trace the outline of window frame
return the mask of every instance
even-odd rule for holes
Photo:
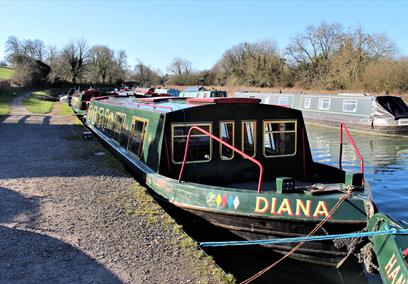
[[[111,136],[112,141],[119,145],[121,145],[120,141],[122,136],[122,131],[124,127],[126,119],[126,114],[121,112],[115,112],[113,124],[112,131],[112,138]],[[114,140],[114,133],[116,124],[116,120],[117,116],[121,116],[123,117],[123,121],[121,126],[120,129],[119,137],[118,142],[115,138]]]
[[[86,117],[89,122],[92,122],[91,118],[92,119],[93,110],[93,106],[89,106],[87,110],[87,112]]]
[[[311,97],[305,97],[304,100],[304,108],[306,109],[310,109],[311,99]]]
[[[283,106],[287,106],[289,105],[288,101],[289,103],[289,97],[287,96],[279,96],[278,99],[278,105]],[[281,103],[282,98],[283,99],[285,100],[285,103]]]
[[[103,123],[102,128],[104,131],[107,129],[107,126],[109,118],[110,110],[109,108],[106,108],[104,114],[104,119]]]
[[[102,127],[104,122],[105,114],[105,109],[103,107],[99,107],[96,119],[96,126],[101,129],[103,129],[103,127]]]
[[[354,113],[357,111],[358,101],[359,100],[348,99],[344,99],[342,104],[342,108],[343,112]],[[352,110],[345,110],[345,105],[350,102],[354,103],[354,109]]]
[[[186,122],[188,123],[171,123],[171,159],[173,164],[182,164],[183,162],[184,161],[178,162],[177,163],[174,159],[174,138],[177,137],[186,137],[187,139],[187,135],[183,136],[174,136],[174,129],[177,127],[186,127],[191,126],[189,127],[196,126],[200,127],[203,126],[208,126],[209,128],[209,133],[211,133],[212,135],[213,123],[211,122],[206,122],[190,123]],[[209,153],[210,156],[208,160],[203,160],[187,161],[186,159],[186,164],[199,163],[206,163],[211,161],[212,159],[213,148],[212,144],[212,139],[208,135],[202,134],[200,135],[192,135],[189,137],[196,137],[198,136],[209,137],[210,150]]]
[[[246,132],[246,128],[244,127],[244,123],[246,123],[250,122],[254,123],[253,143],[254,147],[254,152],[252,156],[249,156],[253,158],[256,157],[257,151],[257,120],[242,120],[241,123],[241,151],[246,154],[249,155],[249,154],[245,152],[244,145],[244,129]]]
[[[130,133],[128,141],[126,151],[127,149],[127,152],[136,158],[140,160],[142,152],[143,152],[143,147],[145,142],[147,129],[149,121],[148,119],[137,116],[133,116],[132,119]],[[138,152],[139,152],[138,155],[130,150],[131,141],[133,136],[135,132],[134,126],[136,121],[144,122],[143,123],[142,134],[141,141]]]
[[[263,120],[263,131],[262,129],[263,137],[262,144],[263,156],[266,158],[273,158],[284,157],[295,156],[297,153],[297,120],[279,120],[265,119],[267,120]],[[271,133],[295,133],[295,137],[294,138],[295,142],[294,149],[294,153],[290,154],[276,155],[267,155],[265,149],[265,135],[267,134],[265,130],[266,123],[294,123],[295,125],[295,130],[285,131],[271,131]]]
[[[232,123],[232,146],[235,147],[235,121],[233,120],[220,120],[219,123],[219,138],[222,139],[222,131],[221,124],[224,123]],[[219,143],[219,151],[220,159],[226,161],[234,159],[235,155],[235,151],[232,152],[232,157],[230,158],[223,158],[222,151],[223,147],[222,143]]]
[[[98,111],[98,107],[95,105],[94,105],[91,120],[93,125],[95,125],[96,119],[96,115]]]
[[[318,105],[318,109],[321,110],[330,110],[331,106],[331,99],[329,98],[319,98]],[[323,108],[323,101],[328,101],[328,106],[327,108]]]

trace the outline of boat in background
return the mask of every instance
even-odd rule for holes
[[[179,93],[179,97],[194,98],[210,98],[223,97],[227,97],[227,93],[225,91],[215,90],[217,89],[207,90],[205,87],[201,86],[189,86]]]
[[[155,88],[155,93],[161,96],[171,96],[178,97],[180,93],[180,91],[174,88]]]
[[[130,98],[107,98],[90,101],[85,124],[132,172],[141,183],[145,184],[162,199],[215,225],[228,230],[242,238],[250,240],[305,236],[323,222],[315,235],[322,235],[355,232],[366,229],[369,217],[376,211],[370,197],[370,186],[364,181],[363,173],[347,173],[343,170],[313,161],[302,114],[299,110],[260,103],[260,99],[232,98],[187,98],[157,97],[137,99]],[[334,266],[350,253],[346,246],[340,247],[331,241],[307,242],[290,256],[303,261]],[[267,245],[282,254],[292,250],[295,244]]]
[[[349,128],[374,133],[396,135],[408,135],[408,107],[400,97],[388,96],[372,96],[364,94],[346,94],[346,93],[334,95],[326,94],[310,94],[266,93],[244,92],[236,92],[234,97],[255,98],[261,99],[262,103],[284,106],[297,109],[302,111],[305,121],[326,125],[337,126],[342,122],[346,123]]]
[[[93,88],[89,88],[89,89],[82,91],[82,92],[78,90],[72,94],[71,103],[71,107],[77,116],[82,117],[86,114],[88,107],[89,104],[91,100],[103,98],[108,97],[127,97],[128,93],[124,91],[120,91],[102,92],[97,89]]]
[[[155,88],[148,88],[138,87],[133,90],[133,96],[142,98],[145,97],[151,97],[160,96],[155,92]]]

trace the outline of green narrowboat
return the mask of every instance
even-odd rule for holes
[[[74,111],[78,116],[82,116],[86,114],[87,108],[89,103],[92,98],[100,96],[100,92],[94,88],[90,88],[84,91],[78,91],[73,94],[71,100],[71,106]]]
[[[371,242],[373,246],[373,249],[377,257],[378,267],[383,283],[403,284],[408,282],[408,236],[405,234],[387,234],[385,235],[377,235],[370,237]],[[376,213],[370,220],[368,227],[368,231],[404,230],[408,229],[407,224],[402,224],[393,220],[384,214]]]
[[[128,96],[126,92],[114,92],[116,91],[111,92],[103,93],[98,90],[93,88],[90,88],[86,90],[81,92],[79,91],[75,92],[72,96],[71,101],[71,106],[76,115],[80,117],[82,117],[86,114],[90,101],[96,99],[100,99],[106,97],[112,96],[113,97],[119,96],[124,97]]]
[[[364,181],[361,173],[351,174],[337,168],[313,162],[301,111],[273,105],[261,104],[259,99],[241,98],[191,98],[157,97],[140,99],[134,98],[109,98],[91,101],[85,123],[90,129],[133,173],[138,179],[165,200],[245,239],[264,239],[268,238],[306,236],[321,220],[327,220],[315,235],[355,232],[365,229],[369,218],[376,210],[369,196],[369,186]],[[330,241],[306,243],[290,256],[300,260],[334,266],[348,254],[347,248],[339,248]],[[284,253],[292,249],[294,244],[270,246],[274,250]],[[345,194],[351,194],[335,211],[331,211]]]

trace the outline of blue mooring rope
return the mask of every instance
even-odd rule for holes
[[[277,244],[286,243],[317,241],[328,240],[340,239],[362,237],[367,237],[381,235],[387,235],[391,234],[396,235],[408,234],[408,229],[400,229],[390,228],[392,229],[378,231],[368,232],[359,232],[342,234],[324,235],[304,237],[283,238],[273,239],[254,240],[246,241],[234,241],[212,242],[202,242],[198,244],[202,247],[209,247],[232,246],[257,245]]]

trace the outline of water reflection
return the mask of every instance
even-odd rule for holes
[[[403,219],[408,221],[408,209],[406,205],[408,201],[408,138],[402,137],[389,137],[363,134],[356,132],[351,133],[364,159],[366,178],[372,188],[373,198],[379,210],[380,211],[390,215],[397,220]],[[338,167],[339,151],[339,129],[307,125],[308,135],[312,150],[313,160]],[[359,171],[360,165],[358,158],[350,144],[344,146],[343,151],[343,168],[348,171]]]

